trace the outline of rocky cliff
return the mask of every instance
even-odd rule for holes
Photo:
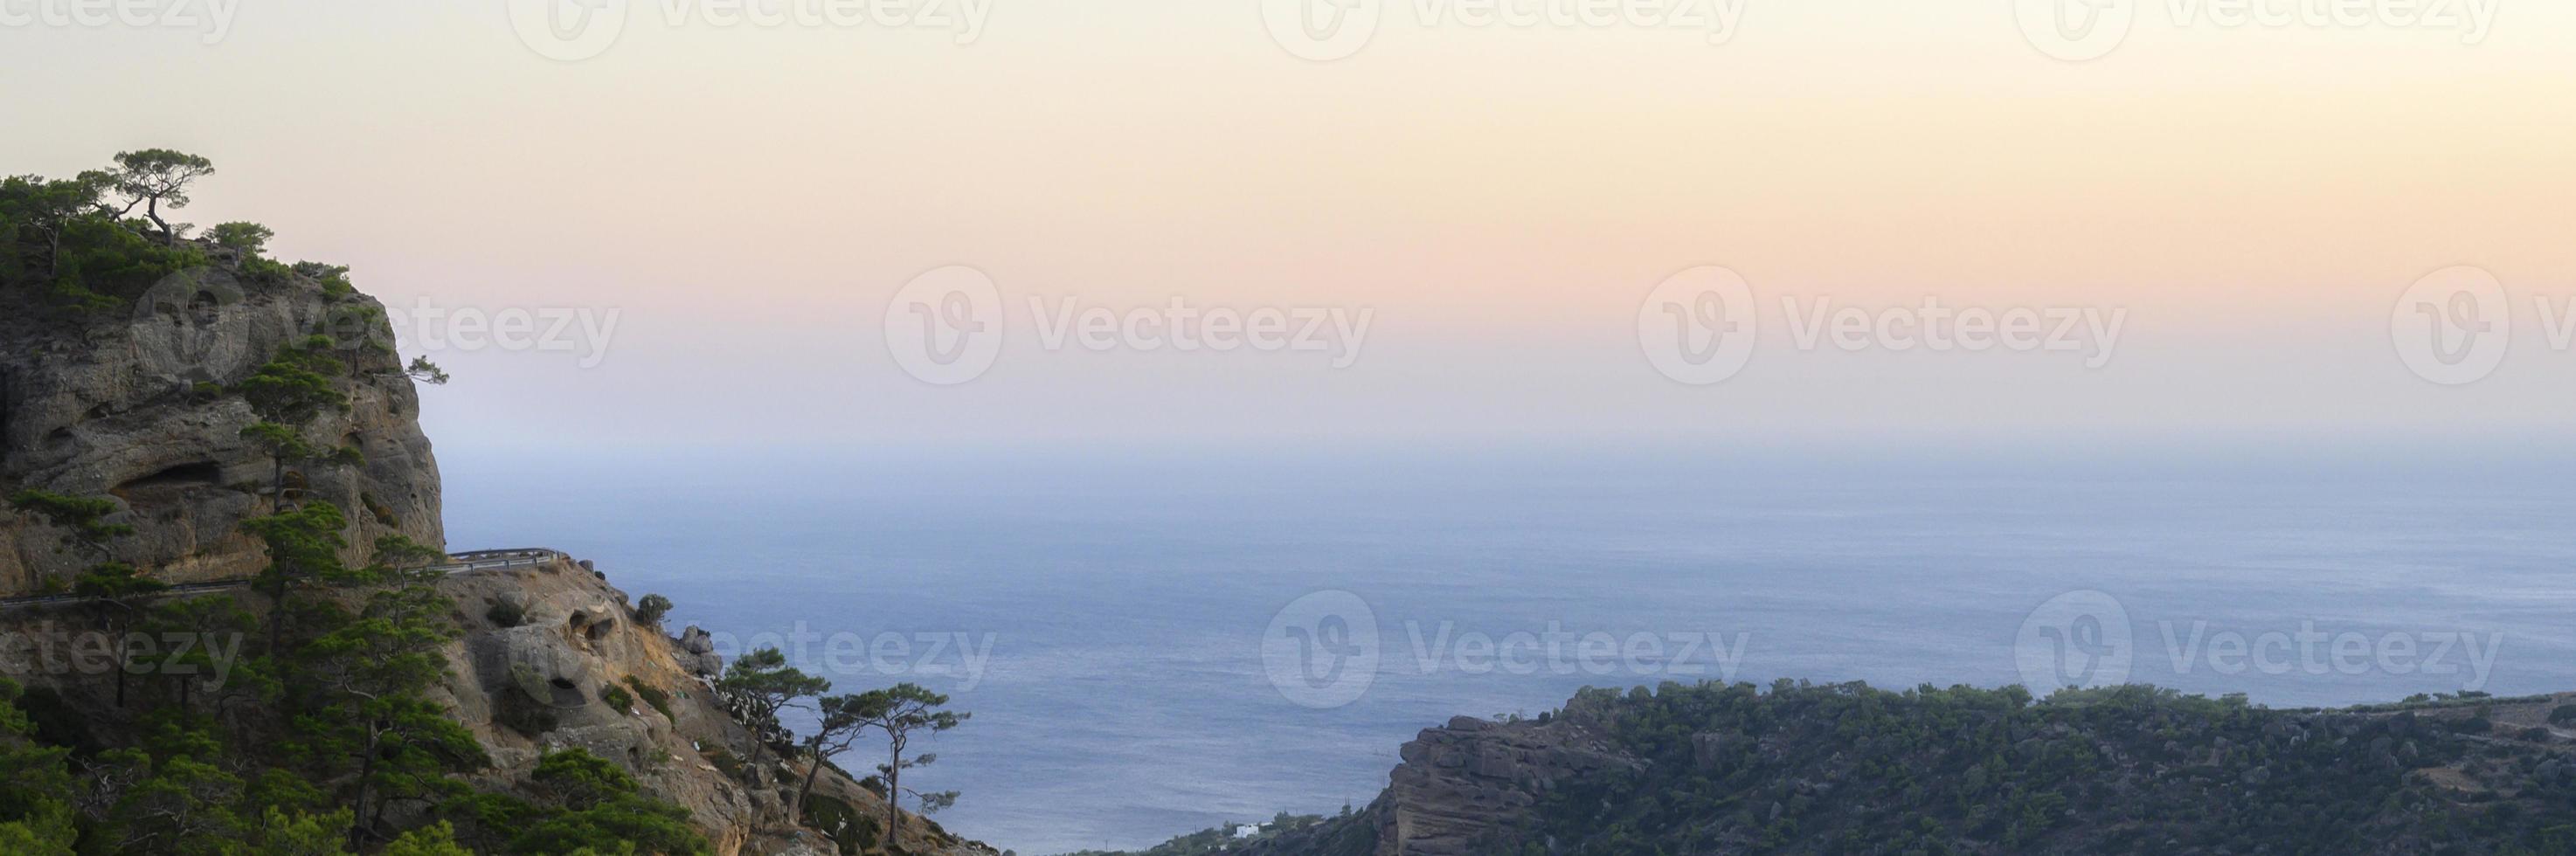
[[[531,567],[450,576],[441,587],[459,606],[455,619],[467,632],[449,648],[449,662],[459,664],[447,683],[447,701],[489,751],[495,766],[482,777],[497,789],[525,780],[542,753],[578,747],[627,767],[652,795],[687,808],[721,854],[831,854],[843,851],[825,833],[837,833],[858,852],[878,852],[877,820],[885,815],[885,800],[833,766],[822,771],[815,794],[837,805],[827,815],[847,811],[848,822],[830,830],[806,829],[793,822],[787,809],[808,767],[803,759],[784,761],[774,748],[753,764],[753,736],[724,713],[709,684],[722,663],[694,626],[675,638],[661,628],[638,624],[626,594],[569,559]],[[991,856],[990,848],[949,835],[927,819],[907,816],[901,852],[947,856]]]
[[[239,521],[268,511],[273,461],[240,432],[258,419],[242,396],[220,394],[271,360],[282,346],[316,333],[333,333],[349,347],[335,356],[349,363],[348,408],[323,413],[308,432],[317,440],[360,451],[363,465],[296,468],[289,485],[350,512],[349,562],[361,562],[377,535],[399,533],[434,547],[443,544],[439,476],[430,445],[415,422],[419,404],[412,380],[402,372],[380,303],[299,275],[244,275],[230,250],[205,245],[209,264],[162,277],[139,298],[116,310],[75,318],[45,309],[38,289],[0,289],[0,429],[0,485],[114,499],[123,509],[110,521],[134,524],[138,532],[115,543],[118,557],[173,583],[253,575],[265,562],[259,543],[240,532]],[[60,549],[61,534],[25,515],[0,514],[0,596],[32,593],[96,560]]]
[[[1540,814],[1537,807],[1560,788],[1640,771],[1646,764],[1620,748],[1610,733],[1610,708],[1597,700],[1577,699],[1562,714],[1552,714],[1547,722],[1497,722],[1466,716],[1455,717],[1443,726],[1425,729],[1400,748],[1401,763],[1390,772],[1388,788],[1366,810],[1254,843],[1246,852],[1254,856],[1479,856],[1516,853],[1537,836]]]
[[[1626,755],[1587,718],[1567,718],[1549,728],[1517,727],[1464,716],[1454,718],[1444,727],[1425,730],[1399,750],[1402,763],[1392,773],[1378,827],[1381,854],[1401,853],[1428,856],[1471,856],[1502,851],[1516,844],[1532,815],[1531,809],[1558,784],[1589,780],[1614,770],[1634,771],[1643,764]]]
[[[462,631],[442,652],[451,668],[431,697],[471,732],[492,763],[468,776],[480,790],[532,794],[529,776],[545,753],[578,748],[625,768],[649,796],[683,807],[720,856],[812,856],[895,852],[925,856],[995,856],[991,848],[950,834],[929,819],[908,814],[899,843],[881,836],[885,800],[839,768],[826,764],[813,793],[830,828],[803,827],[787,810],[810,764],[772,747],[753,763],[753,735],[726,714],[709,681],[723,663],[715,653],[638,621],[626,597],[600,574],[566,557],[533,566],[456,573],[439,582],[439,592],[455,604],[449,620]],[[108,679],[96,670],[46,668],[22,650],[0,659],[7,676],[59,700],[59,709],[89,713],[59,726],[76,730],[67,742],[84,746],[133,745],[148,725],[114,704]],[[84,622],[86,613],[75,603],[0,610],[0,636],[35,639]],[[248,609],[264,609],[267,598],[236,588],[222,594]],[[235,709],[231,716],[257,718],[258,709]],[[692,627],[681,637],[706,638]]]
[[[83,771],[106,771],[107,750],[144,745],[169,722],[270,740],[223,756],[247,770],[316,725],[278,712],[280,675],[309,683],[317,673],[296,671],[323,645],[297,635],[276,654],[256,628],[275,620],[273,598],[237,585],[270,563],[265,546],[242,533],[241,522],[278,506],[327,503],[347,511],[345,564],[368,564],[378,536],[396,534],[443,548],[439,471],[417,420],[419,401],[378,302],[348,288],[202,243],[186,247],[207,261],[163,278],[113,311],[62,312],[34,282],[0,291],[0,497],[28,488],[116,503],[107,521],[134,527],[111,542],[114,557],[163,582],[217,584],[128,606],[119,614],[156,616],[148,642],[178,638],[219,665],[208,671],[148,653],[114,679],[108,661],[65,654],[104,625],[100,601],[38,600],[0,605],[1,673],[41,711],[41,736],[67,749]],[[479,792],[545,799],[534,772],[546,754],[578,748],[625,769],[645,796],[680,807],[718,854],[988,856],[994,852],[908,814],[898,841],[882,833],[887,801],[829,763],[818,773],[811,810],[801,819],[789,806],[813,763],[780,746],[759,747],[712,691],[722,660],[695,627],[681,638],[640,622],[627,597],[587,564],[556,555],[531,565],[461,570],[436,579],[439,655],[446,668],[424,697],[469,734],[487,758],[460,775]],[[242,436],[258,420],[240,385],[282,351],[328,334],[332,390],[347,401],[302,426],[313,444],[364,458],[283,463]],[[98,557],[64,549],[64,533],[33,515],[0,510],[0,597],[49,591]],[[385,590],[374,586],[300,585],[289,625],[345,627]],[[86,834],[112,835],[138,801],[113,772],[84,772],[98,799],[81,805]],[[418,828],[446,818],[434,802],[417,800],[378,807],[397,828]],[[192,811],[229,810],[227,792],[190,803]],[[211,622],[203,632],[166,623],[192,616]],[[343,791],[361,775],[313,784]]]

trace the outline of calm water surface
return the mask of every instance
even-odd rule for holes
[[[678,602],[671,627],[693,622],[733,639],[783,643],[847,692],[909,679],[949,692],[975,718],[934,743],[940,762],[915,776],[925,787],[965,792],[943,824],[1025,854],[1139,845],[1220,823],[1363,804],[1381,787],[1401,741],[1450,715],[1546,711],[1579,687],[1717,678],[1996,685],[2021,681],[2015,647],[2034,608],[2073,590],[2107,594],[2130,624],[2130,679],[2279,705],[2343,704],[2473,688],[2507,694],[2576,688],[2576,531],[2568,467],[2394,474],[2367,461],[2276,468],[2018,465],[1585,460],[1550,455],[1258,461],[1219,456],[831,464],[479,457],[444,449],[453,546],[555,546],[593,560],[629,593],[660,592]],[[1290,702],[1264,667],[1262,638],[1282,608],[1318,591],[1352,592],[1378,627],[1376,676],[1351,704],[1321,709]],[[2330,658],[2340,636],[2415,650],[2411,657]],[[1584,635],[1644,646],[1635,657],[1577,658]],[[2256,649],[2306,632],[2319,650]],[[1528,645],[1556,638],[1559,656]]]

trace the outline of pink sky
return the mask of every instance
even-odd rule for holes
[[[759,430],[795,442],[863,444],[1344,437],[1602,439],[2208,431],[2280,435],[2546,430],[2576,423],[2576,355],[2551,337],[2546,310],[2576,296],[2576,6],[2512,2],[2477,39],[2440,25],[2234,26],[2143,4],[2116,50],[2085,63],[2055,60],[2025,38],[2012,3],[1750,2],[1723,43],[1674,28],[1473,26],[1405,0],[1350,57],[1310,62],[1273,41],[1256,2],[995,3],[971,42],[942,27],[726,26],[637,3],[612,47],[578,62],[550,59],[512,30],[508,2],[455,4],[251,3],[216,41],[184,28],[34,24],[0,27],[5,170],[66,175],[123,148],[173,145],[218,162],[188,220],[256,219],[277,229],[280,255],[344,262],[389,305],[616,315],[604,352],[432,351],[460,380],[430,395],[431,426],[445,445],[698,444]],[[2062,354],[1799,347],[1782,301],[1880,311],[1932,298],[1949,307],[2126,312],[2116,351],[2098,368]],[[1314,354],[1047,347],[1030,301],[1120,312],[1169,305],[1374,313],[1364,344],[1344,369]],[[1705,264],[1741,273],[1759,306],[1761,343],[1740,372],[1706,387],[1674,382],[1639,353],[1640,304],[1666,275]],[[2447,387],[2411,373],[2391,341],[2391,309],[2419,276],[2464,263],[2494,273],[2514,311],[2511,351],[2476,382]],[[1009,319],[998,359],[970,382],[938,387],[905,374],[884,341],[888,301],[914,275],[965,264],[991,276]]]

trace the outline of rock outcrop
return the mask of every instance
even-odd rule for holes
[[[577,747],[625,766],[652,795],[687,808],[721,854],[837,853],[835,841],[791,821],[789,807],[808,768],[804,759],[784,760],[773,749],[753,764],[752,734],[725,715],[707,678],[722,664],[703,630],[678,638],[635,620],[626,595],[574,562],[566,561],[539,566],[451,575],[440,587],[460,607],[456,619],[466,632],[448,650],[453,669],[445,699],[484,745],[495,765],[482,776],[492,788],[526,780],[543,753]],[[873,829],[886,810],[883,799],[829,765],[818,778],[815,793],[849,808],[856,824]],[[905,852],[946,856],[990,856],[992,849],[949,835],[925,818],[907,817],[902,842]]]
[[[1392,771],[1383,811],[1379,815],[1378,853],[1382,856],[1472,856],[1519,851],[1530,807],[1559,784],[1588,778],[1616,768],[1637,768],[1640,763],[1623,755],[1585,720],[1574,716],[1545,722],[1497,723],[1461,715],[1439,728],[1426,729],[1400,749],[1402,763]]]
[[[117,556],[169,582],[238,578],[255,573],[265,562],[260,545],[240,531],[240,520],[268,512],[273,463],[241,430],[257,421],[247,401],[226,391],[269,361],[283,345],[316,333],[334,333],[344,344],[346,410],[322,414],[308,432],[314,441],[359,450],[363,465],[297,467],[290,477],[308,495],[348,510],[348,561],[361,563],[378,535],[399,533],[431,546],[443,545],[439,477],[429,442],[417,426],[418,395],[393,350],[382,305],[354,291],[334,294],[307,277],[247,277],[224,263],[230,252],[208,246],[217,263],[172,274],[110,317],[69,318],[40,309],[32,289],[0,290],[0,396],[0,485],[115,499],[124,509],[111,520],[134,524],[138,533],[116,541]],[[60,549],[60,533],[24,514],[0,513],[0,596],[30,594],[96,560]]]

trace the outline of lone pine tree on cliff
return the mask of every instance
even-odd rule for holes
[[[909,760],[904,756],[911,739],[918,736],[933,736],[962,724],[972,714],[938,709],[949,703],[949,697],[909,682],[857,695],[849,704],[856,719],[863,725],[883,732],[889,740],[889,762],[877,767],[886,787],[888,841],[892,841],[901,824],[900,801],[907,792],[918,800],[925,815],[953,805],[959,795],[957,791],[923,792],[904,789],[899,782],[903,770],[929,765],[937,759],[935,754],[925,753]]]
[[[756,765],[762,757],[772,734],[786,734],[777,721],[778,712],[802,699],[830,691],[828,679],[806,675],[788,664],[783,652],[774,647],[766,647],[747,654],[728,666],[715,688],[734,705],[741,722],[753,732],[756,744],[749,763]]]
[[[129,197],[129,201],[114,213],[121,217],[138,205],[143,206],[145,216],[161,233],[165,245],[174,244],[178,236],[176,230],[160,216],[163,206],[176,211],[191,202],[187,190],[195,181],[215,171],[208,158],[167,149],[156,148],[116,154],[116,168],[109,173],[115,190]]]

